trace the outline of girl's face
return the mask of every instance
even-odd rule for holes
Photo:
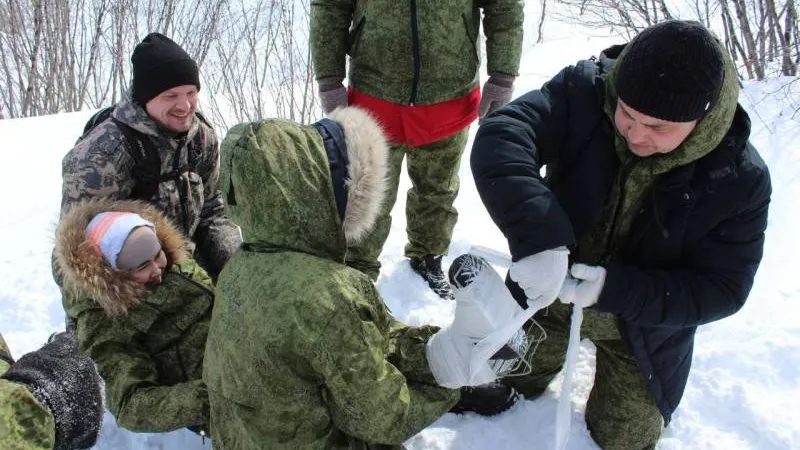
[[[129,272],[133,280],[140,284],[153,285],[159,285],[162,281],[163,274],[167,264],[167,259],[163,250],[159,250],[157,254],[134,269]]]

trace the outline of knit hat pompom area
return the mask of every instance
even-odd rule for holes
[[[724,79],[724,58],[713,34],[699,22],[672,20],[653,25],[640,32],[628,45],[624,56],[617,63],[614,85],[620,99],[636,111],[655,118],[673,122],[690,122],[701,118],[714,108],[718,100]]]
[[[85,237],[98,251],[109,265],[116,270],[133,270],[144,262],[148,261],[161,250],[161,244],[155,232],[155,225],[137,214],[128,212],[118,212],[104,212],[97,215],[90,221],[85,231]]]
[[[195,85],[200,90],[199,70],[197,64],[183,48],[169,38],[159,33],[150,33],[135,47],[131,57],[133,72],[133,78],[132,83],[134,100],[142,107],[162,92],[178,86]]]

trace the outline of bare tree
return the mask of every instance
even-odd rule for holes
[[[210,81],[211,89],[216,95],[211,98],[215,120],[225,128],[229,119],[244,121],[273,116],[283,117],[302,122],[309,122],[320,113],[314,91],[308,39],[309,10],[306,3],[293,2],[289,3],[261,0],[247,2],[240,0],[237,4],[227,4],[226,18],[214,47],[211,52],[210,70],[206,70],[206,78]]]
[[[0,118],[19,117],[100,107],[118,102],[131,83],[129,57],[134,47],[148,32],[159,31],[169,36],[187,50],[201,68],[204,94],[214,108],[212,115],[217,125],[224,126],[232,120],[248,120],[275,115],[305,122],[313,120],[320,113],[314,93],[308,39],[309,6],[306,0],[6,0],[0,4]]]
[[[544,24],[546,16],[547,6],[547,0],[541,0],[541,14],[538,22],[537,31],[537,38],[536,43],[540,43],[543,42],[544,36]]]
[[[798,38],[798,22],[794,0],[685,0],[684,8],[677,2],[667,2],[663,0],[557,0],[566,7],[566,13],[560,13],[560,18],[586,26],[601,28],[612,28],[630,38],[644,28],[664,20],[677,19],[697,20],[708,26],[716,23],[715,17],[722,17],[721,35],[727,48],[748,78],[762,79],[769,74],[795,76],[800,58]]]

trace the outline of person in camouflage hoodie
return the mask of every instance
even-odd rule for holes
[[[57,229],[56,256],[64,283],[63,307],[76,324],[75,334],[81,352],[93,359],[106,383],[107,405],[120,426],[136,432],[164,432],[185,427],[204,435],[208,422],[208,399],[205,385],[201,379],[204,350],[214,297],[214,287],[207,273],[188,255],[186,239],[156,207],[140,201],[95,200],[77,204],[66,213]],[[143,262],[137,264],[136,251],[128,251],[136,229],[116,238],[118,223],[113,212],[123,212],[123,217],[136,216],[153,225],[157,242],[149,253],[138,252]],[[113,252],[114,242],[126,242],[119,252],[119,267],[115,266]],[[140,270],[149,273],[141,280]],[[97,218],[110,218],[111,222],[103,222]],[[127,259],[128,266],[121,265]]]
[[[60,333],[52,336],[47,344],[38,350],[24,355],[15,363],[1,334],[0,336],[0,448],[7,450],[64,450],[87,449],[95,444],[102,424],[103,414],[102,382],[93,363],[89,358],[79,355],[74,337],[67,333]]]
[[[222,143],[221,186],[232,218],[241,226],[245,241],[220,274],[206,351],[204,374],[211,403],[211,423],[215,447],[221,450],[371,448],[400,444],[448,411],[459,400],[459,390],[438,387],[426,360],[426,343],[437,327],[406,327],[393,319],[368,275],[345,265],[348,248],[369,232],[379,210],[385,186],[385,141],[374,119],[356,108],[341,108],[314,125],[304,126],[279,119],[240,124],[232,128]]]
[[[162,34],[152,33],[136,46],[132,55],[133,77],[131,88],[113,110],[111,118],[100,123],[77,143],[62,161],[62,217],[75,202],[93,198],[138,199],[147,201],[159,207],[196,246],[195,256],[214,277],[241,242],[238,228],[224,215],[223,202],[218,191],[218,142],[213,128],[196,114],[200,84],[197,65],[181,47]],[[137,184],[137,168],[130,151],[145,151],[125,148],[137,144],[126,139],[126,133],[132,133],[157,151],[161,167],[154,168],[154,172],[162,174],[155,189],[148,190]]]
[[[408,193],[406,210],[408,241],[405,251],[413,269],[423,277],[434,291],[444,298],[452,298],[452,292],[441,268],[441,258],[447,251],[458,215],[453,205],[459,187],[458,171],[470,123],[510,100],[519,66],[523,34],[523,3],[519,0],[454,0],[425,2],[388,0],[311,0],[310,42],[315,75],[318,82],[322,106],[326,113],[348,104],[363,107],[375,115],[390,138],[389,179],[387,197],[375,228],[363,242],[349,250],[348,263],[376,279],[380,268],[378,258],[391,228],[391,211],[395,203],[403,158],[407,157],[407,167],[412,186]],[[488,80],[481,91],[479,87],[480,54],[478,40],[482,10],[486,44]],[[346,55],[350,56],[348,78],[349,92],[344,86]]]

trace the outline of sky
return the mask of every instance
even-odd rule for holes
[[[748,449],[771,450],[800,449],[800,324],[800,277],[795,259],[800,253],[800,212],[796,206],[800,191],[800,114],[796,113],[800,93],[790,78],[745,83],[739,99],[753,120],[751,140],[769,166],[772,176],[773,192],[764,258],[748,301],[738,314],[698,329],[692,370],[683,400],[657,446],[658,450],[707,449]],[[72,146],[94,110],[25,119],[0,120],[0,191],[6,195],[0,226],[0,329],[16,358],[41,346],[52,332],[64,329],[64,321],[59,292],[51,277],[50,258],[59,208],[61,158]],[[562,392],[560,375],[539,399],[520,402],[509,411],[489,419],[473,414],[457,415],[448,413],[405,443],[410,450],[553,449],[556,404]],[[452,318],[454,303],[439,299],[410,268],[402,253],[405,242],[404,194],[411,182],[403,176],[391,232],[381,257],[384,266],[377,283],[387,305],[398,319],[410,325],[446,325]],[[538,87],[565,66],[599,53],[603,48],[622,41],[598,31],[585,31],[576,26],[547,22],[544,43],[533,45],[536,16],[528,15],[521,73],[515,85],[515,97]],[[460,170],[461,188],[456,206],[460,213],[449,252],[444,261],[445,270],[454,258],[476,245],[507,252],[505,241],[486,213],[474,187],[468,161],[471,139]],[[177,448],[190,450],[209,449],[213,445],[186,431],[158,434],[131,433],[116,426],[108,412],[96,449],[152,450]],[[594,347],[588,340],[581,344],[571,393],[572,424],[567,449],[596,449],[582,417],[594,374]]]

